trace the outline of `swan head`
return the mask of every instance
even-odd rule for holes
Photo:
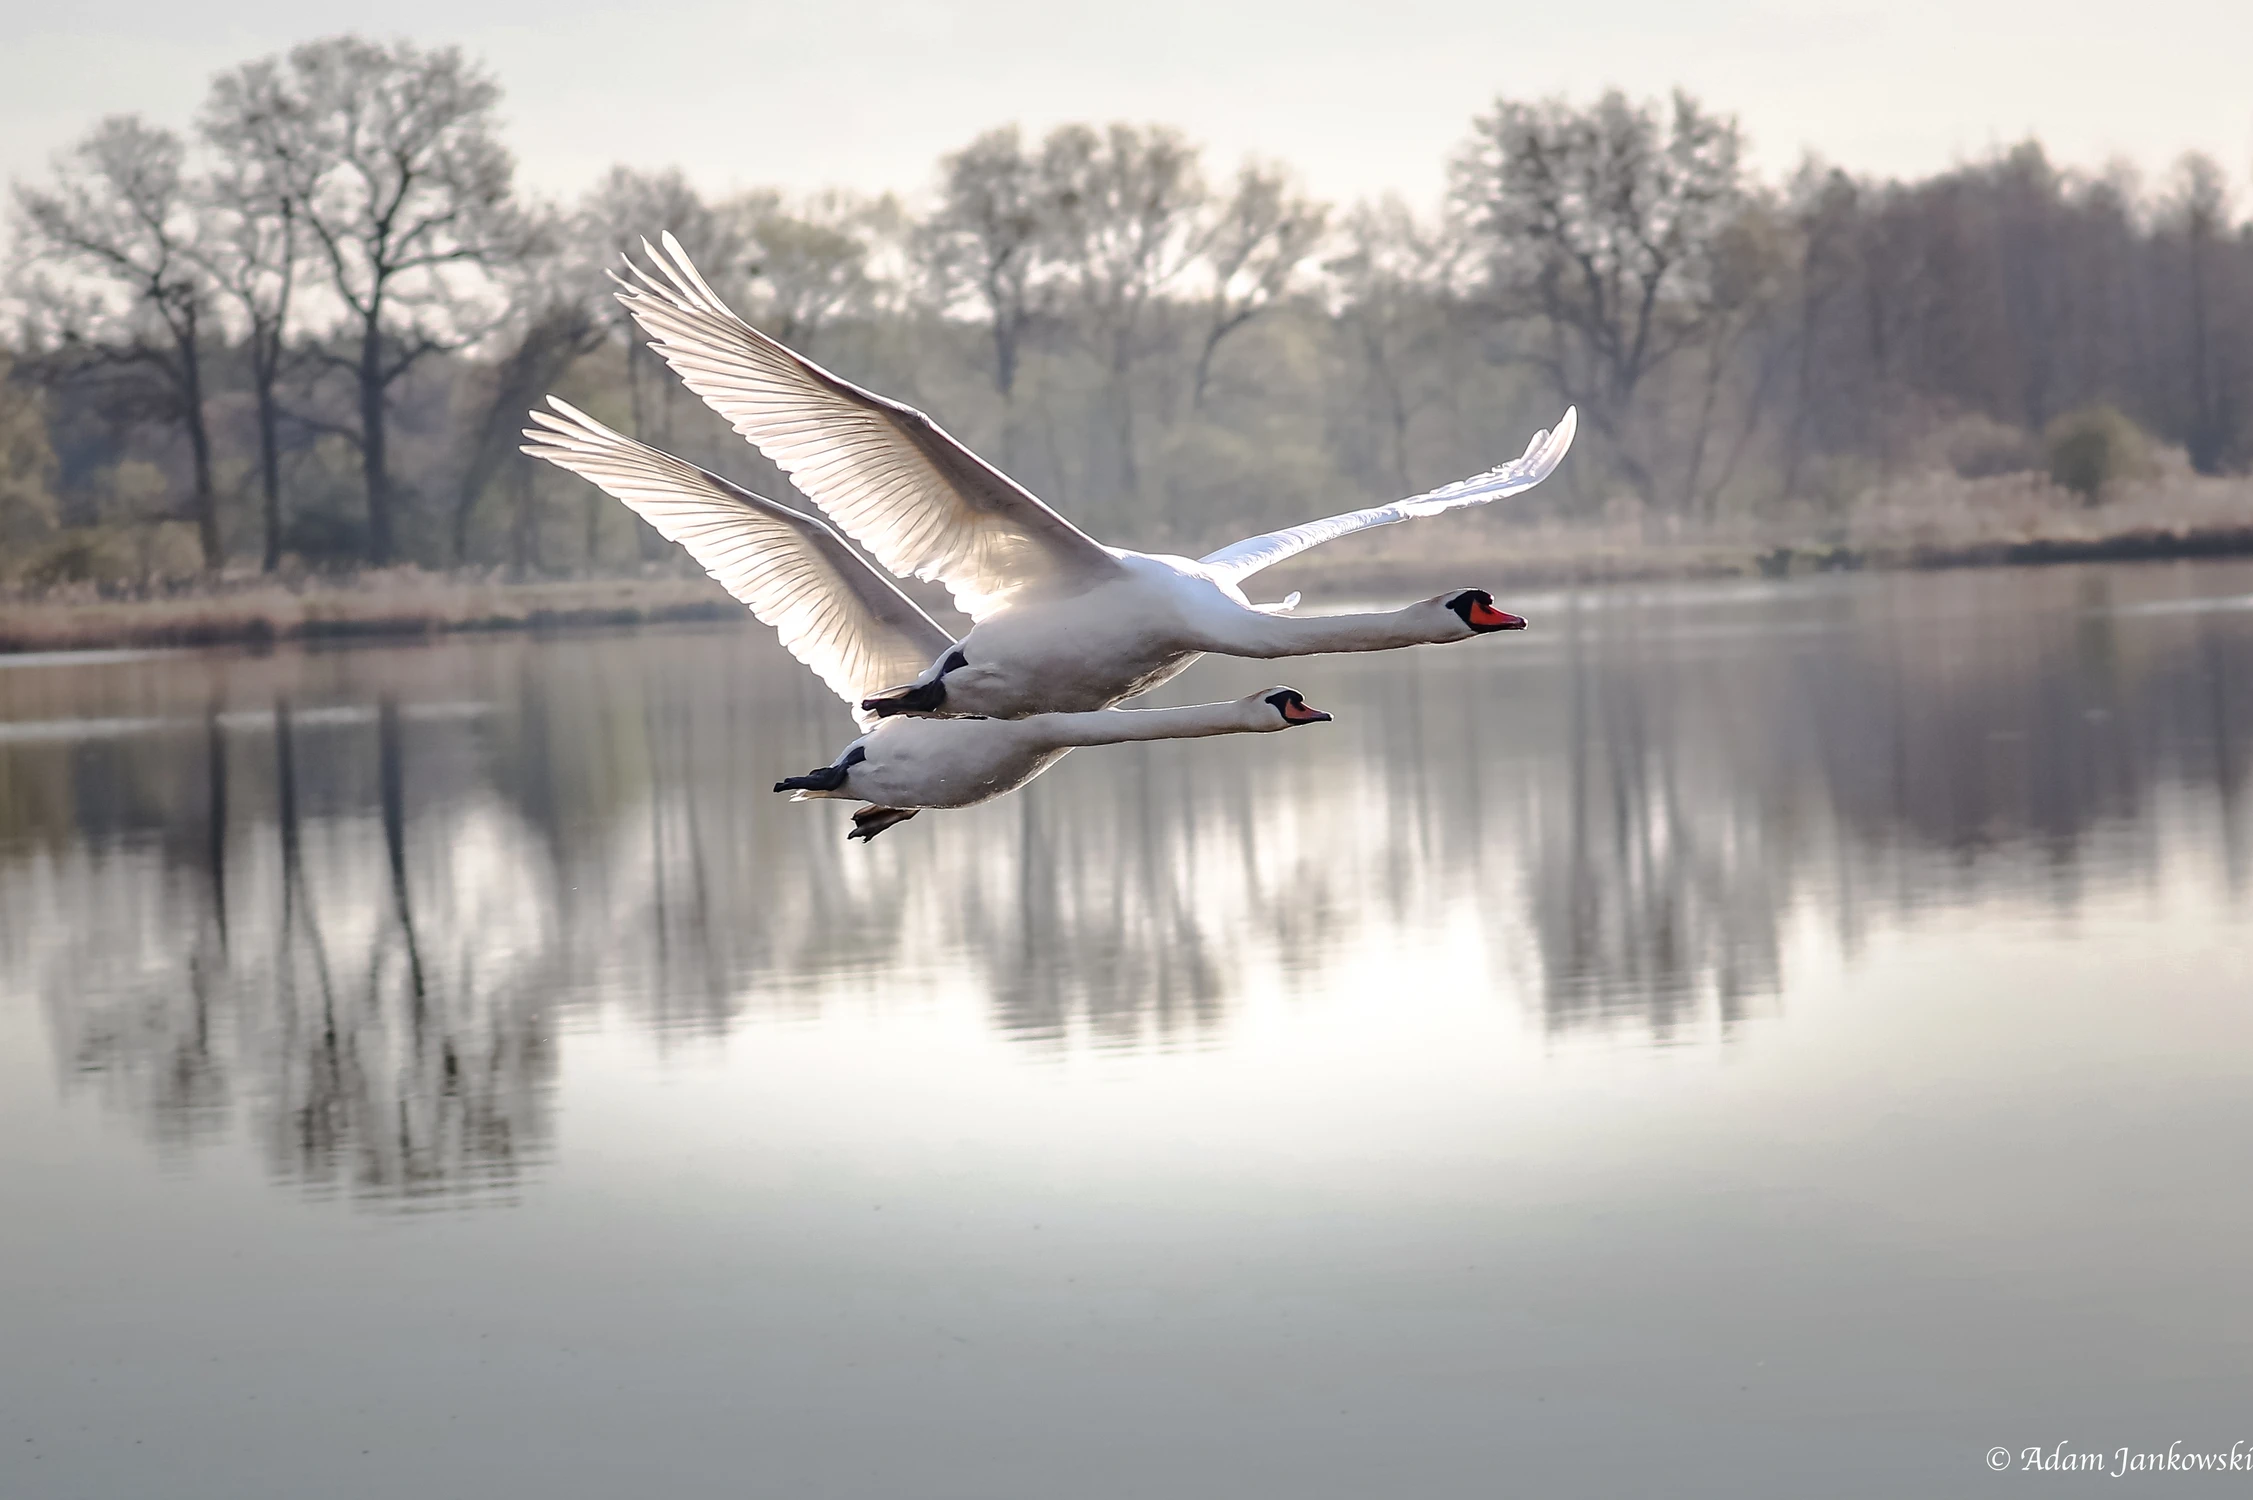
[[[1468,589],[1444,598],[1444,606],[1456,615],[1475,634],[1526,629],[1528,623],[1524,618],[1496,608],[1491,594],[1483,589]]]
[[[1310,706],[1298,690],[1287,687],[1279,687],[1256,695],[1246,702],[1265,706],[1259,716],[1262,729],[1275,730],[1308,724],[1332,721],[1333,715]]]

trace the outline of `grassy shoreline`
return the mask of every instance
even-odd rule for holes
[[[127,648],[252,645],[368,638],[407,639],[465,632],[615,628],[745,618],[741,607],[707,578],[652,577],[510,582],[483,575],[430,574],[408,569],[337,578],[251,579],[136,595],[57,590],[35,596],[0,597],[0,655]],[[1778,578],[1827,571],[1921,570],[2253,556],[2253,524],[2179,528],[2143,527],[2106,535],[1873,546],[1810,544],[1583,547],[1538,555],[1479,552],[1298,560],[1276,571],[1273,591],[1300,589],[1312,603],[1374,593],[1434,589],[1473,580],[1495,587],[1526,588],[1709,578]]]
[[[704,578],[625,578],[511,583],[490,578],[393,570],[344,578],[310,578],[288,581],[228,580],[215,585],[108,596],[84,589],[0,599],[0,654],[144,647],[187,647],[376,638],[404,639],[467,632],[625,627],[741,617],[743,608]]]

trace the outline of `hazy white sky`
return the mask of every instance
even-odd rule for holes
[[[27,177],[103,113],[132,110],[185,126],[215,69],[315,36],[348,29],[459,44],[488,61],[506,86],[510,137],[531,187],[569,195],[611,163],[680,164],[709,191],[757,185],[923,189],[938,155],[995,123],[1125,119],[1175,123],[1206,144],[1217,167],[1248,151],[1285,158],[1322,194],[1343,198],[1395,189],[1421,200],[1440,190],[1445,155],[1498,93],[1587,97],[1610,83],[1647,95],[1681,84],[1744,122],[1764,171],[1785,168],[1807,147],[1858,171],[1924,173],[2034,134],[2064,163],[2093,167],[2122,156],[2157,174],[2187,147],[2214,153],[2242,183],[2253,164],[2253,0],[1847,0],[1624,0],[1568,8],[1479,0],[1139,0],[1112,7],[1011,0],[844,0],[824,5],[738,0],[622,5],[580,0],[404,0],[380,10],[328,0],[118,0],[92,7],[0,0],[0,178]]]

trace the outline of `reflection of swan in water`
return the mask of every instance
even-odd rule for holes
[[[1002,718],[1106,708],[1174,677],[1203,652],[1258,658],[1385,650],[1524,627],[1482,590],[1456,590],[1388,613],[1292,618],[1289,606],[1253,606],[1240,587],[1250,576],[1305,549],[1361,530],[1502,498],[1533,488],[1555,470],[1572,443],[1575,414],[1534,437],[1522,458],[1426,494],[1243,540],[1197,560],[1104,547],[915,411],[846,383],[753,329],[723,305],[668,234],[654,275],[639,268],[621,296],[652,342],[687,384],[893,574],[941,580],[975,625],[959,643],[945,638],[911,666],[852,696],[878,715],[939,713]],[[777,541],[716,494],[711,475],[647,462],[629,479],[601,457],[537,432],[530,452],[583,475],[643,515],[767,619],[761,604],[733,582]],[[818,606],[793,593],[794,607],[818,614]]]
[[[565,466],[671,523],[671,534],[699,541],[716,578],[778,632],[786,646],[873,725],[828,765],[774,785],[804,798],[848,798],[864,802],[847,837],[866,840],[925,809],[971,807],[1015,791],[1077,746],[1274,731],[1330,719],[1291,688],[1274,688],[1235,702],[1163,709],[1039,713],[1019,719],[883,716],[862,700],[901,677],[901,665],[963,655],[945,632],[827,525],[631,440],[558,401],[557,414],[535,413],[526,451]]]

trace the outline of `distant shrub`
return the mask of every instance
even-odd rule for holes
[[[156,582],[176,583],[194,578],[200,570],[201,553],[194,528],[185,522],[163,522],[139,525],[113,525],[62,529],[26,554],[18,575],[21,584],[40,589],[82,583],[111,586],[128,585],[143,587]]]
[[[47,434],[43,392],[11,379],[11,363],[5,351],[0,351],[0,549],[19,549],[50,532],[57,521],[58,505],[53,490],[58,465]]]
[[[2132,420],[2113,407],[2100,405],[2068,413],[2052,422],[2043,437],[2049,475],[2056,484],[2081,496],[2086,503],[2094,505],[2119,481],[2148,473],[2152,463],[2150,443]]]
[[[1978,414],[1965,414],[1936,433],[1935,444],[1946,467],[1962,478],[1976,479],[2035,470],[2042,466],[2043,455],[2031,433]]]
[[[130,575],[131,558],[117,534],[105,528],[85,527],[63,530],[46,545],[31,552],[22,569],[22,581],[36,588],[83,582],[112,581]]]
[[[1794,498],[1806,502],[1820,515],[1843,517],[1880,482],[1880,473],[1874,464],[1862,456],[1849,454],[1819,456],[1804,466]]]
[[[365,517],[336,511],[306,509],[294,514],[286,524],[284,538],[285,550],[309,563],[325,567],[356,562],[368,556],[368,532]]]
[[[103,525],[126,528],[162,522],[171,508],[167,502],[169,486],[164,471],[157,465],[142,459],[122,458],[95,475],[91,486],[95,495],[97,512]]]

